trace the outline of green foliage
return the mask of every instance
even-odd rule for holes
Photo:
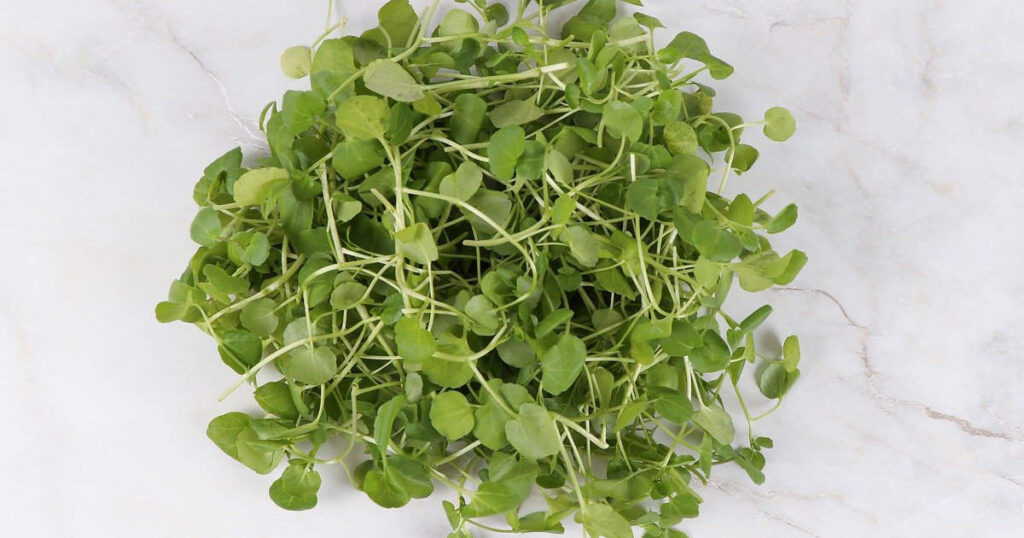
[[[473,430],[474,422],[473,410],[465,397],[462,393],[451,391],[445,391],[436,395],[431,406],[429,415],[431,423],[436,430],[452,442],[463,437]]]
[[[301,463],[292,463],[286,468],[281,477],[272,483],[269,491],[271,499],[280,507],[290,510],[298,511],[311,509],[317,505],[317,493],[321,485],[321,478],[318,472]]]
[[[194,323],[216,340],[219,357],[239,377],[233,389],[250,382],[264,419],[233,411],[211,421],[206,434],[225,454],[259,473],[281,472],[270,488],[271,501],[290,511],[316,507],[323,468],[364,456],[346,475],[380,507],[399,507],[433,493],[435,478],[460,486],[460,501],[443,505],[456,538],[465,538],[481,516],[503,516],[510,532],[564,532],[561,522],[573,516],[591,537],[627,538],[638,527],[651,538],[685,536],[671,526],[700,512],[695,489],[720,464],[734,463],[760,484],[770,439],[754,436],[750,410],[782,401],[800,375],[798,338],[786,337],[781,356],[767,357],[755,347],[755,334],[770,322],[768,304],[736,318],[723,310],[731,290],[754,292],[793,281],[808,259],[802,251],[775,252],[769,239],[797,222],[796,205],[768,209],[764,198],[722,195],[727,178],[751,172],[762,156],[744,136],[756,124],[771,141],[791,138],[796,122],[784,108],[770,108],[762,121],[746,122],[737,114],[715,111],[715,92],[703,82],[727,77],[734,70],[693,33],[682,32],[660,51],[651,48],[662,22],[645,14],[623,15],[616,0],[520,2],[517,10],[483,0],[439,14],[434,3],[420,16],[407,0],[390,0],[378,11],[378,26],[358,36],[325,36],[311,47],[290,47],[280,58],[286,76],[308,81],[308,89],[287,91],[261,118],[270,152],[245,168],[238,147],[211,162],[191,192],[200,207],[188,230],[198,249],[155,312],[157,320]],[[535,486],[545,493],[547,509],[520,513]],[[565,19],[560,38],[549,36],[543,24]],[[741,394],[741,376],[752,376],[758,390]],[[719,192],[707,191],[712,171],[721,175]]]

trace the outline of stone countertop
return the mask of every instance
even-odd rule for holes
[[[1024,337],[1020,322],[1024,292],[1024,198],[1018,154],[1024,146],[1024,59],[1020,44],[1024,7],[1011,2],[848,0],[647,0],[647,10],[673,29],[701,33],[716,54],[736,66],[736,75],[717,84],[719,106],[753,118],[772,105],[788,106],[799,119],[798,135],[786,145],[758,141],[762,160],[731,186],[758,194],[775,189],[769,209],[797,201],[801,219],[778,243],[807,251],[811,261],[792,285],[736,301],[740,310],[768,301],[775,307],[768,332],[801,335],[803,376],[778,412],[759,423],[760,432],[773,438],[763,487],[754,486],[740,470],[723,467],[703,493],[702,516],[681,525],[693,538],[1000,537],[1019,535],[1024,522]],[[4,231],[0,271],[0,398],[6,423],[0,470],[6,493],[0,516],[10,533],[23,536],[261,537],[298,535],[439,537],[448,529],[437,499],[416,502],[401,511],[383,511],[335,475],[326,476],[318,509],[294,514],[274,508],[264,492],[271,481],[229,461],[203,435],[210,417],[250,403],[246,393],[219,404],[214,397],[234,380],[205,336],[188,325],[158,326],[151,311],[192,250],[186,230],[195,211],[190,189],[205,165],[233,145],[261,149],[255,119],[264,104],[294,86],[276,68],[281,50],[315,37],[324,26],[325,1],[4,0],[0,22],[0,127],[0,230]],[[340,7],[355,29],[370,26],[378,2],[343,0]]]

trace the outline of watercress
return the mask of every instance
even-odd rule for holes
[[[646,14],[620,15],[616,0],[588,0],[554,37],[546,32],[551,14],[574,0],[519,1],[513,14],[502,3],[468,0],[438,19],[436,0],[419,16],[406,0],[390,0],[379,11],[379,26],[360,35],[336,35],[333,26],[310,46],[290,47],[280,58],[286,76],[309,80],[309,91],[291,91],[265,109],[260,122],[270,152],[245,165],[237,148],[208,166],[192,193],[200,208],[189,230],[199,248],[156,311],[158,320],[192,322],[216,340],[221,359],[240,376],[231,390],[250,383],[264,416],[232,412],[213,419],[206,433],[226,454],[259,473],[282,472],[269,488],[272,501],[289,510],[314,508],[324,470],[337,465],[378,505],[398,508],[444,484],[457,494],[457,503],[442,503],[455,538],[498,525],[480,519],[503,514],[507,532],[562,532],[562,521],[571,516],[593,537],[629,538],[637,526],[650,538],[684,536],[672,527],[699,512],[698,483],[705,483],[716,465],[735,462],[760,484],[770,439],[756,436],[740,377],[751,370],[763,397],[781,401],[800,373],[798,339],[786,338],[781,358],[756,350],[754,332],[772,312],[767,305],[737,319],[721,309],[735,281],[749,293],[792,281],[808,258],[799,250],[778,254],[767,238],[795,224],[795,204],[771,215],[761,199],[720,194],[731,175],[750,172],[760,153],[740,139],[756,126],[771,140],[784,141],[795,132],[795,120],[785,108],[770,108],[762,121],[747,122],[734,113],[713,111],[715,92],[699,80],[727,78],[734,70],[693,33],[684,31],[658,50],[652,34],[666,25]],[[522,514],[519,506],[538,489],[548,509]],[[724,391],[734,392],[739,409],[726,409]],[[355,468],[347,467],[359,446],[365,456]],[[346,440],[340,452],[327,447],[336,435]]]

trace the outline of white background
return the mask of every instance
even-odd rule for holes
[[[1020,37],[1024,8],[1011,1],[909,0],[648,0],[648,10],[674,30],[695,30],[737,71],[719,87],[718,106],[753,118],[772,105],[790,106],[800,121],[798,136],[785,146],[759,141],[761,162],[733,186],[757,194],[776,188],[770,209],[796,200],[802,219],[777,245],[807,250],[812,260],[791,287],[739,301],[744,309],[768,300],[776,307],[769,330],[802,335],[805,374],[780,412],[761,423],[761,431],[775,439],[764,487],[753,487],[739,470],[723,468],[707,488],[701,518],[681,526],[695,538],[856,537],[1010,537],[1024,529],[1024,347],[1021,327],[1024,251],[1020,158],[1024,141],[1024,63]],[[347,484],[339,471],[325,471],[319,508],[301,514],[278,510],[265,495],[272,477],[259,477],[222,454],[203,434],[208,419],[232,409],[252,409],[248,393],[219,404],[214,397],[235,380],[208,339],[190,325],[157,325],[151,312],[194,248],[188,238],[192,185],[208,162],[236,144],[251,152],[261,148],[253,120],[264,104],[292,85],[276,68],[284,47],[310,42],[324,27],[325,1],[203,0],[0,0],[0,424],[0,519],[6,536],[79,537],[444,536],[447,526],[436,497],[394,512],[380,509]],[[341,2],[354,30],[369,26],[378,1]]]

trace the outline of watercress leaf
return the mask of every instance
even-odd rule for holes
[[[580,88],[585,95],[589,97],[594,95],[604,88],[607,82],[607,71],[602,69],[600,71],[590,60],[583,58],[577,58],[575,61],[580,80]]]
[[[411,498],[395,481],[393,475],[385,475],[382,471],[375,469],[371,469],[366,474],[363,480],[362,488],[369,498],[379,505],[385,508],[398,508],[407,504]]]
[[[542,387],[545,392],[555,395],[561,394],[575,383],[583,368],[586,357],[586,347],[582,340],[572,334],[563,334],[555,344],[543,353],[541,357],[542,373]]]
[[[423,362],[423,372],[431,382],[446,388],[457,388],[464,385],[473,378],[473,370],[463,361],[447,360],[436,357],[432,357]],[[448,333],[442,333],[439,338],[438,345],[438,350],[446,354],[465,357],[473,353],[464,339],[455,337]]]
[[[241,231],[233,234],[228,241],[228,258],[237,265],[261,266],[268,259],[270,252],[270,244],[268,238],[264,233],[257,231]]]
[[[369,139],[360,140],[354,139],[349,139],[341,142],[334,147],[332,158],[332,166],[343,178],[350,181],[358,178],[382,165],[385,160],[385,153],[381,145],[377,140]]]
[[[290,351],[278,359],[278,368],[287,378],[309,385],[319,385],[327,382],[333,377],[337,368],[337,357],[330,347],[315,347],[301,346]]]
[[[733,441],[735,434],[735,430],[731,416],[722,408],[716,405],[712,406],[703,407],[693,414],[692,419],[694,423],[708,433],[714,440],[723,445],[728,445]]]
[[[570,320],[574,314],[572,310],[566,309],[559,309],[551,312],[542,320],[537,325],[534,332],[537,338],[542,338]]]
[[[661,92],[654,104],[651,114],[651,120],[654,125],[667,125],[678,120],[682,109],[682,94],[674,90]]]
[[[269,298],[261,298],[247,304],[240,312],[240,321],[243,326],[254,334],[261,337],[266,337],[272,334],[276,330],[279,321],[276,311],[277,306],[274,300]]]
[[[758,327],[769,317],[773,310],[770,305],[764,305],[757,309],[741,321],[738,327],[741,333],[744,334],[751,332]]]
[[[770,234],[780,233],[793,225],[796,221],[798,217],[798,210],[796,204],[789,204],[771,219],[765,227],[766,232]]]
[[[387,32],[393,47],[405,47],[413,34],[419,18],[415,11],[407,0],[391,0],[378,10],[378,19],[380,28]]]
[[[605,127],[610,135],[615,138],[620,139],[625,138],[634,142],[638,140],[642,134],[643,130],[643,119],[639,112],[633,107],[628,104],[621,101],[612,101],[604,105],[603,114],[603,119]]]
[[[629,184],[626,195],[626,199],[627,207],[638,215],[652,221],[657,220],[659,208],[658,197],[659,183],[657,179],[650,177],[643,177]]]
[[[464,512],[465,517],[480,517],[498,514],[514,509],[522,502],[507,484],[500,482],[485,482],[479,486],[473,496],[470,504],[465,507]]]
[[[656,28],[665,28],[664,24],[658,19],[654,17],[641,13],[634,13],[633,16],[639,24],[643,26],[652,30]]]
[[[673,320],[669,317],[656,320],[643,320],[636,324],[630,335],[631,341],[651,341],[669,337],[671,335]]]
[[[745,194],[741,194],[736,196],[730,205],[727,212],[729,219],[738,224],[749,226],[752,224],[754,216],[754,207],[749,197]]]
[[[294,401],[291,391],[286,381],[281,380],[266,383],[258,387],[254,392],[255,401],[267,412],[278,416],[285,419],[289,419],[293,420],[299,417],[299,413]]]
[[[413,498],[428,498],[434,489],[428,469],[424,463],[411,457],[403,456],[388,456],[388,467],[387,474],[390,481]]]
[[[435,429],[450,441],[460,439],[471,432],[475,424],[473,410],[462,393],[453,391],[444,391],[434,397],[429,414],[431,423]]]
[[[710,173],[710,167],[704,160],[692,154],[682,154],[675,157],[666,172],[666,177],[673,179],[670,185],[681,185],[678,191],[679,205],[691,213],[699,215],[705,203],[707,188],[707,179]]]
[[[523,153],[517,163],[517,175],[521,178],[531,180],[535,180],[540,179],[545,169],[546,149],[543,143],[536,140],[528,140],[525,145]]]
[[[318,472],[300,462],[293,462],[286,468],[281,477],[272,483],[269,492],[271,499],[279,506],[285,509],[298,511],[311,509],[317,505],[317,494],[321,484],[321,478]]]
[[[470,328],[475,334],[484,335],[492,335],[496,333],[501,323],[501,317],[499,312],[491,301],[485,295],[474,295],[467,302],[465,308],[465,312],[472,322]]]
[[[367,88],[377,94],[401,102],[412,102],[422,99],[425,95],[422,87],[403,67],[393,60],[375,60],[366,68],[363,78]]]
[[[704,256],[700,256],[697,260],[694,267],[694,275],[699,285],[705,289],[711,289],[716,285],[721,272],[719,264]]]
[[[218,212],[214,209],[210,208],[203,208],[197,213],[190,226],[190,236],[194,242],[204,246],[213,246],[218,242],[223,229]]]
[[[699,513],[699,501],[691,495],[681,493],[676,495],[670,500],[660,507],[660,513],[662,520],[671,524],[675,524],[685,518],[695,518]]]
[[[294,137],[310,128],[314,124],[316,117],[324,112],[326,105],[325,101],[315,93],[310,91],[298,91],[290,90],[285,93],[282,101],[281,118],[285,128],[290,135]]]
[[[509,19],[509,14],[505,5],[499,3],[495,3],[488,6],[485,10],[484,14],[487,19],[494,22],[497,27],[501,27],[508,23]]]
[[[555,201],[551,209],[551,218],[552,224],[559,225],[564,225],[568,223],[572,217],[576,207],[576,202],[570,195],[560,195]]]
[[[386,130],[386,138],[391,145],[400,145],[407,141],[416,123],[420,117],[421,112],[416,104],[430,101],[436,105],[436,101],[428,96],[415,102],[413,106],[403,102],[398,103],[391,107]]]
[[[263,345],[259,337],[248,331],[240,329],[229,329],[220,334],[220,343],[218,351],[223,361],[238,373],[241,374],[258,363],[262,355]]]
[[[806,263],[808,259],[805,253],[799,250],[794,249],[788,253],[776,262],[772,277],[772,281],[778,285],[785,285],[792,282]]]
[[[484,446],[492,450],[499,450],[508,444],[505,434],[505,424],[510,418],[504,410],[495,401],[491,400],[478,407],[474,411],[474,427],[472,433]]]
[[[665,125],[663,136],[666,146],[672,155],[691,154],[695,153],[698,147],[697,136],[694,130],[688,123],[677,120],[671,120]]]
[[[312,65],[312,52],[308,47],[302,46],[293,46],[286,49],[282,54],[280,58],[280,66],[283,73],[290,78],[299,79],[306,77],[310,73]]]
[[[437,261],[439,254],[433,236],[425,223],[420,222],[398,231],[395,235],[397,252],[411,261],[424,265],[429,265],[432,261]]]
[[[212,441],[223,451],[234,459],[238,460],[238,438],[242,433],[250,428],[251,417],[245,413],[237,412],[229,412],[213,419],[209,424],[206,431],[207,437]]]
[[[535,121],[545,114],[545,110],[537,106],[532,99],[527,100],[513,100],[499,105],[495,107],[490,111],[489,116],[491,123],[496,127],[500,129],[511,126],[516,126],[526,124]]]
[[[596,265],[598,261],[600,245],[594,234],[585,227],[581,225],[575,225],[567,228],[568,243],[573,257],[582,265],[586,267],[592,267]]]
[[[653,401],[654,410],[660,415],[671,422],[678,424],[684,424],[689,421],[693,413],[693,408],[690,400],[686,398],[685,394],[671,389],[664,389],[660,388],[651,392],[658,398]]]
[[[439,193],[443,195],[465,201],[469,200],[479,189],[482,184],[483,177],[482,172],[478,166],[473,162],[467,161],[462,163],[456,171],[442,179],[439,188]]]
[[[379,407],[373,423],[373,435],[375,443],[383,453],[389,444],[394,423],[407,403],[402,395],[398,395],[393,397]]]
[[[453,106],[453,111],[449,126],[452,139],[461,144],[467,144],[474,143],[478,137],[487,115],[487,103],[480,97],[472,93],[464,93],[456,97]]]
[[[588,503],[586,510],[578,513],[577,518],[591,536],[609,538],[633,538],[633,532],[632,527],[628,521],[611,507],[605,504]]]
[[[234,200],[242,205],[261,205],[273,192],[289,183],[289,175],[286,169],[270,167],[251,170],[243,174],[234,184]]]
[[[702,221],[693,228],[693,243],[702,255],[713,261],[722,262],[729,262],[741,253],[742,247],[738,239],[728,231],[723,229],[716,223],[712,221]]]
[[[546,160],[546,165],[552,176],[558,182],[564,185],[571,185],[573,182],[574,173],[572,165],[566,156],[558,150],[552,150],[547,153]],[[571,198],[566,195],[562,195],[559,199],[566,197]]]
[[[440,104],[432,95],[428,93],[421,98],[412,103],[412,109],[417,113],[428,116],[436,116],[442,114],[443,109]]]
[[[731,354],[728,346],[724,340],[714,330],[708,330],[703,333],[700,346],[693,349],[689,354],[689,358],[695,371],[703,373],[707,373],[721,371],[727,367],[731,358]]]
[[[157,320],[162,323],[167,323],[184,319],[192,308],[192,305],[169,301],[164,301],[157,304],[155,308],[155,315]]]
[[[211,285],[219,291],[225,294],[234,295],[240,295],[246,293],[249,289],[249,281],[245,278],[229,275],[225,270],[218,266],[210,264],[203,267],[203,274]]]
[[[765,136],[774,141],[783,142],[787,140],[795,133],[796,127],[796,122],[793,116],[787,109],[779,107],[773,107],[766,111],[764,118],[765,124],[763,130]]]
[[[531,460],[541,459],[557,454],[562,445],[554,422],[546,409],[536,404],[530,403],[524,403],[519,408],[516,417],[505,424],[505,433],[510,444],[524,457]]]
[[[738,144],[734,150],[730,150],[727,159],[730,159],[733,170],[739,175],[747,171],[752,167],[759,157],[759,153],[757,149],[746,144]]]
[[[600,266],[594,274],[596,284],[598,288],[609,292],[618,294],[630,300],[634,299],[636,295],[636,291],[632,284],[623,275],[622,271],[617,267],[612,266],[604,262],[608,265]]]
[[[527,342],[520,340],[510,339],[497,347],[497,352],[501,360],[510,366],[517,368],[526,368],[533,365],[537,359],[536,354],[533,349]]]
[[[238,460],[251,469],[259,474],[268,474],[278,466],[283,455],[283,451],[276,442],[261,440],[256,432],[251,427],[242,431],[238,436],[237,442]]]
[[[336,285],[330,297],[330,303],[332,307],[338,310],[345,310],[353,308],[363,303],[367,290],[366,286],[358,282],[352,281],[348,281]]]
[[[450,9],[446,14],[438,28],[438,35],[443,37],[470,34],[475,34],[479,29],[479,23],[473,15],[466,11],[459,9]]]
[[[782,398],[796,380],[799,374],[799,370],[795,369],[791,372],[787,370],[784,364],[778,363],[768,363],[758,373],[757,380],[758,388],[765,397],[773,399]]]
[[[487,151],[490,162],[490,169],[495,178],[501,181],[506,181],[514,177],[516,165],[525,148],[526,143],[525,132],[522,127],[515,125],[500,129],[492,135]]]
[[[783,346],[783,363],[785,370],[789,373],[795,372],[800,360],[800,349],[798,336],[790,335],[785,340]]]
[[[416,362],[424,362],[437,351],[437,343],[433,335],[427,330],[422,328],[416,320],[407,316],[398,321],[395,327],[395,337],[399,355],[405,360]]]
[[[354,72],[355,62],[351,45],[347,42],[341,39],[327,39],[320,43],[313,57],[311,67],[311,72],[315,74],[319,72]]]
[[[705,41],[697,35],[690,32],[681,32],[664,48],[658,51],[658,58],[662,63],[673,64],[684,58],[696,60],[706,65],[712,77],[716,79],[724,79],[731,75],[734,70],[733,67],[711,54]]]
[[[335,113],[337,127],[341,130],[348,139],[360,140],[381,138],[386,134],[387,124],[390,112],[387,103],[378,97],[366,95],[361,95],[347,98],[339,104]]]

